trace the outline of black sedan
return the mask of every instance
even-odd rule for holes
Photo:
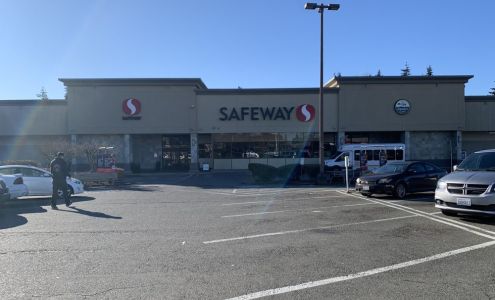
[[[356,182],[356,190],[362,194],[368,196],[372,194],[390,194],[402,199],[409,193],[430,191],[434,193],[438,179],[446,175],[446,171],[430,163],[422,162],[398,162],[396,163],[389,163],[379,168],[372,170],[370,174],[359,177]]]

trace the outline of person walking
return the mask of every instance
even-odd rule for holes
[[[58,151],[56,158],[51,161],[50,166],[50,170],[53,176],[52,193],[51,208],[55,210],[57,209],[57,200],[59,197],[59,190],[61,190],[63,194],[63,198],[67,207],[69,207],[72,203],[69,198],[68,192],[68,188],[66,178],[70,176],[68,169],[68,165],[64,159],[64,153]]]

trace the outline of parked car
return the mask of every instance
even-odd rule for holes
[[[10,199],[10,197],[8,189],[3,179],[0,179],[0,201],[5,201]]]
[[[435,207],[441,210],[443,214],[451,216],[461,213],[491,215],[495,215],[495,149],[476,152],[468,156],[459,166],[454,168],[455,171],[439,180],[435,192],[435,198],[436,202]]]
[[[0,178],[5,184],[8,190],[9,200],[13,200],[19,197],[26,196],[28,195],[28,187],[24,184],[23,179],[23,178],[20,174],[14,175],[1,175],[0,173]]]
[[[358,178],[356,182],[356,190],[367,196],[374,194],[391,194],[402,199],[409,193],[430,191],[433,192],[437,184],[437,180],[447,174],[446,171],[430,163],[422,162],[391,162],[379,168],[372,170],[370,174]]]
[[[24,184],[27,186],[28,192],[28,196],[48,196],[52,195],[52,174],[49,172],[40,168],[24,165],[5,165],[0,167],[0,174],[21,174],[24,180]],[[69,195],[84,193],[84,186],[81,181],[75,178],[67,178],[68,190]],[[58,192],[62,194],[62,191]]]

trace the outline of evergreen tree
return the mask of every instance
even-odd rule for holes
[[[39,98],[41,99],[39,100],[48,100],[48,96],[46,91],[44,87],[42,87],[39,94],[35,95]]]
[[[407,62],[406,61],[405,67],[402,69],[401,70],[402,74],[401,72],[401,76],[410,76],[410,69]]]
[[[490,89],[489,94],[493,96],[495,96],[495,87],[494,87]]]
[[[433,76],[433,71],[431,65],[429,65],[426,70],[426,75],[429,76]]]
[[[382,76],[381,71],[379,68],[376,74],[377,77],[381,77]]]

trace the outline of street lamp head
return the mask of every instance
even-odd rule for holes
[[[335,10],[335,11],[339,9],[340,8],[340,4],[329,4],[328,6],[328,10]]]
[[[317,8],[319,6],[315,3],[306,3],[304,8],[308,10],[313,10]]]

